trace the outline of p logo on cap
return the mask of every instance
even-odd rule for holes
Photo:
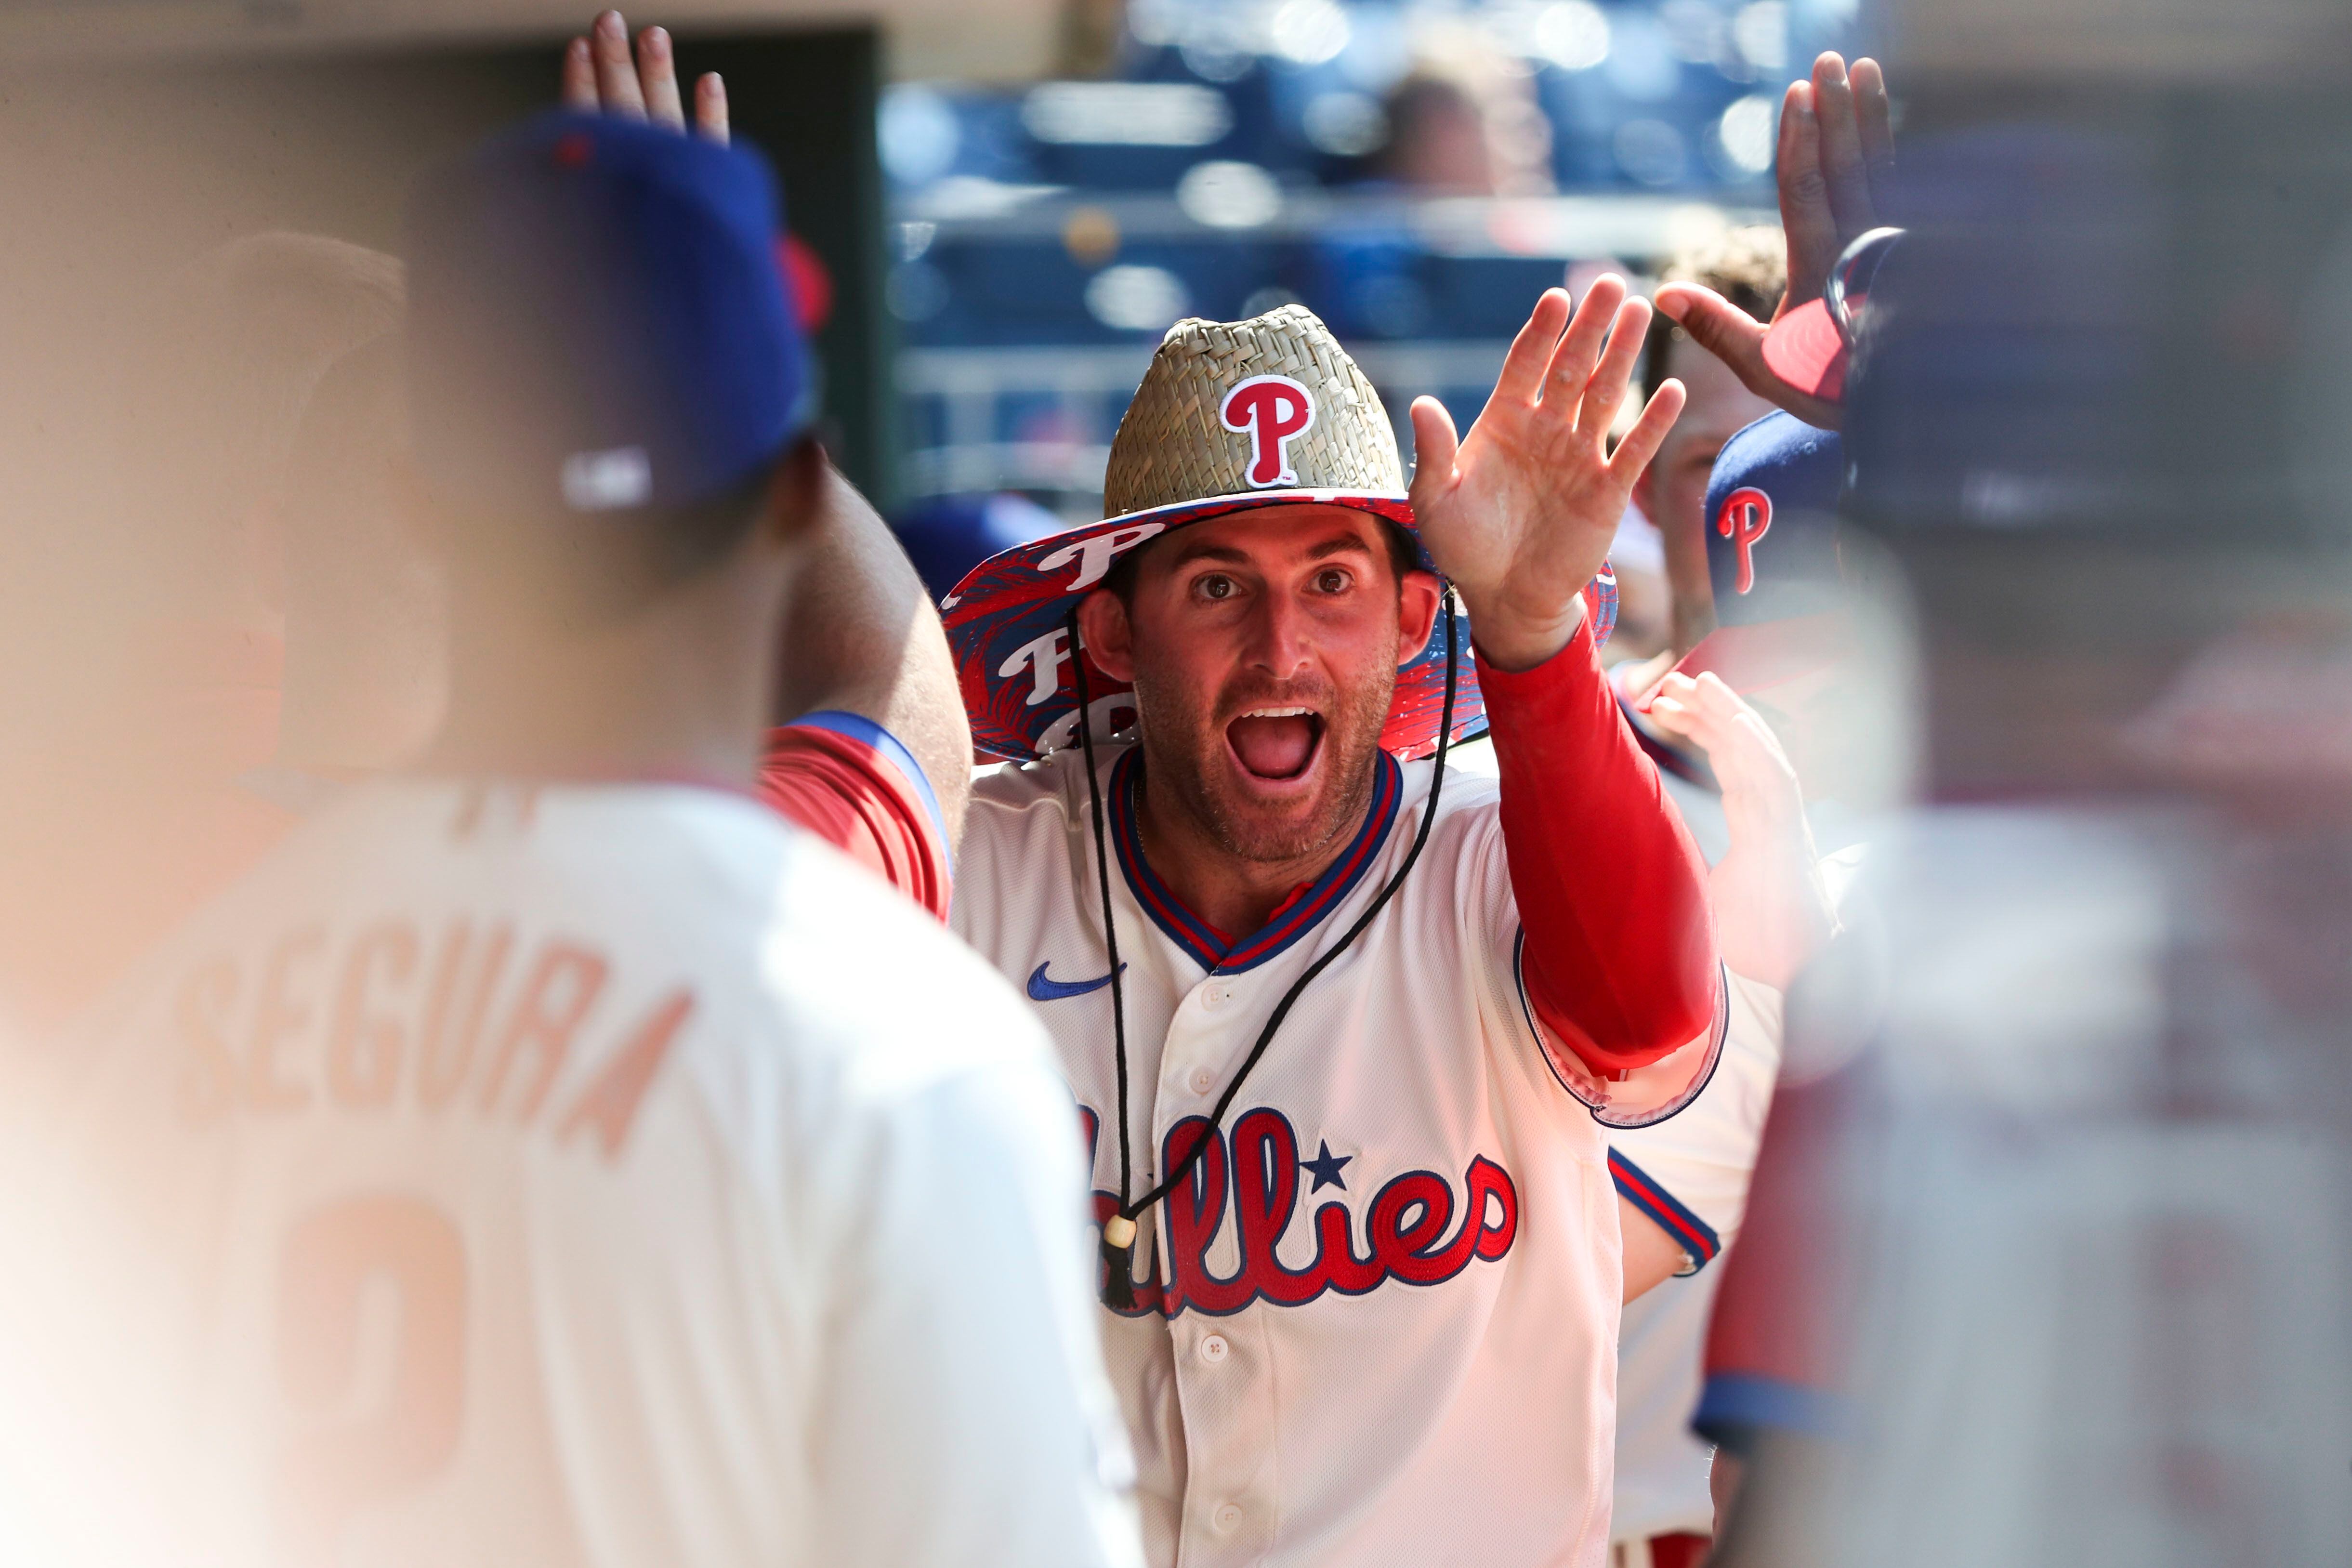
[[[1752,549],[1769,532],[1772,519],[1772,500],[1767,492],[1755,487],[1741,487],[1726,497],[1717,513],[1717,531],[1722,537],[1731,540],[1737,555],[1736,591],[1742,595],[1751,592],[1756,582]]]
[[[1301,305],[1286,304],[1247,321],[1220,323],[1190,317],[1170,327],[1121,420],[1104,468],[1104,518],[1003,550],[971,569],[941,605],[977,750],[989,756],[1027,760],[1071,744],[1078,735],[1081,676],[1087,696],[1086,733],[1108,743],[1136,704],[1129,681],[1113,679],[1067,631],[1076,605],[1108,580],[1118,560],[1152,540],[1227,514],[1301,505],[1351,507],[1410,535],[1417,529],[1393,428],[1377,390],[1320,320]],[[1448,638],[1435,633],[1399,668],[1380,745],[1401,758],[1430,755],[1445,707]],[[1478,732],[1485,723],[1466,616],[1455,611],[1454,739]],[[1615,583],[1604,567],[1585,591],[1597,642],[1614,621]]]
[[[1254,455],[1244,476],[1254,489],[1297,486],[1299,481],[1287,452],[1290,441],[1313,426],[1316,413],[1313,396],[1302,384],[1284,374],[1265,374],[1247,378],[1232,388],[1221,404],[1220,420],[1225,429],[1250,436]]]

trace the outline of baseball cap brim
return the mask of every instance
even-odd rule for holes
[[[1767,364],[1782,381],[1812,396],[1833,402],[1842,400],[1848,359],[1845,342],[1823,300],[1816,299],[1783,315],[1765,336],[1762,353]]]
[[[1742,696],[1832,666],[1851,652],[1853,639],[1850,617],[1841,610],[1748,625],[1717,627],[1690,650],[1669,672],[1695,679],[1702,673],[1712,673]],[[1640,707],[1646,711],[1649,699],[1644,698]]]

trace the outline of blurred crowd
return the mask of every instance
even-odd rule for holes
[[[2154,375],[2135,296],[2162,185],[2132,148],[2066,129],[1908,132],[1876,62],[1811,48],[1841,17],[1775,1],[1494,6],[1073,5],[1062,75],[1018,93],[909,84],[887,96],[879,157],[894,186],[889,307],[920,352],[1129,344],[1133,386],[1179,316],[1273,323],[1342,385],[1322,345],[1491,341],[1492,379],[1468,387],[1345,361],[1426,510],[1459,419],[1465,476],[1531,335],[1586,331],[1592,491],[1604,564],[1570,588],[1599,677],[1596,712],[1698,900],[1674,946],[1717,999],[1693,1048],[1633,1051],[1551,1015],[1513,955],[1516,1005],[1563,1089],[1610,1258],[1560,1321],[1600,1318],[1593,1461],[1573,1529],[1478,1491],[1545,1410],[1426,1416],[1438,1377],[1392,1342],[1330,1331],[1369,1390],[1208,1415],[1174,1357],[1241,1366],[1276,1310],[1176,1292],[1179,1205],[1283,1143],[1209,1094],[1208,1131],[1134,1156],[1078,1069],[1033,1084],[1034,1009],[1107,1006],[1124,1124],[1132,1020],[1163,984],[1134,912],[1112,913],[1120,858],[1165,865],[1112,751],[1139,754],[1138,704],[1171,700],[1075,601],[1035,640],[968,630],[1013,574],[1094,560],[1087,584],[1136,611],[1114,558],[1224,494],[1093,429],[1006,415],[978,447],[1057,438],[1099,465],[924,470],[886,524],[824,459],[808,277],[727,145],[724,89],[604,20],[566,54],[565,114],[522,130],[424,188],[406,257],[289,232],[240,235],[172,273],[124,331],[69,676],[12,681],[21,734],[0,767],[6,1243],[53,1285],[0,1318],[0,1558],[142,1563],[218,1531],[211,1560],[813,1563],[1471,1561],[1337,1527],[1302,1547],[1258,1510],[1273,1478],[1217,1471],[1319,1419],[1382,1433],[1425,1473],[1322,1434],[1301,1445],[1377,1504],[1458,1486],[1488,1511],[1456,1530],[1486,1561],[1582,1567],[2339,1561],[2352,1538],[2346,794],[2336,700],[2352,627],[2333,556],[2295,554],[2342,510],[2301,470],[2258,493],[2276,549],[2239,576],[2166,520],[2256,493],[2113,390]],[[1444,712],[1402,763],[1396,894],[1441,795],[1492,803],[1521,907],[1539,900],[1518,858],[1543,833],[1632,837],[1565,773],[1513,751],[1525,672],[1434,596],[1449,542],[1385,529],[1431,588],[1418,642]],[[1400,248],[1378,205],[1622,191],[1716,205],[1650,251],[1495,240],[1497,270]],[[497,1269],[424,1218],[368,1212],[397,1240],[376,1264],[306,1231],[274,1284],[242,1226],[342,1158],[473,1183]],[[2304,401],[2296,443],[2340,454],[2344,336],[2252,287],[2214,310]],[[440,1288],[552,1348],[452,1405],[424,1391]],[[241,1378],[300,1406],[262,1436],[263,1528],[185,1456],[235,1454]],[[708,1026],[751,1044],[694,1058],[709,1109],[635,1121],[674,1038]],[[1213,277],[1132,202],[1226,240],[1296,222],[1302,245]],[[1388,1214],[1402,1280],[1439,1255],[1459,1166]],[[1345,1164],[1327,1141],[1281,1174],[1348,1262]],[[1643,883],[1583,893],[1620,942],[1670,902]],[[1268,932],[1325,897],[1328,858],[1254,904]],[[596,803],[599,784],[684,784],[714,798],[692,808]],[[547,1145],[486,1154],[452,1131],[467,1105]],[[542,197],[541,165],[625,170],[593,198]],[[270,1143],[314,1098],[352,1124],[318,1146]],[[462,1037],[442,1106],[390,1086]],[[681,953],[697,976],[673,1005],[629,952]],[[908,1044],[928,1030],[977,1040],[985,1072]],[[552,917],[475,921],[506,879]],[[1486,919],[1484,872],[1444,884],[1465,925]],[[109,1518],[121,1485],[159,1485],[152,1519]],[[1045,210],[1039,272],[1001,226]],[[362,1301],[307,1350],[262,1342]],[[327,1040],[315,1086],[272,1041]],[[1058,1147],[1075,1092],[1088,1121],[1079,1159]]]

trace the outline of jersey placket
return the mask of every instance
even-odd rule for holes
[[[1263,1304],[1254,1302],[1229,1315],[1214,1316],[1189,1305],[1166,1320],[1187,1444],[1181,1568],[1260,1562],[1272,1549],[1278,1510],[1276,1478],[1273,1347]],[[1272,1000],[1257,973],[1211,970],[1177,1002],[1165,1034],[1151,1124],[1156,1154],[1165,1155],[1181,1123],[1208,1117]],[[1206,1258],[1214,1267],[1234,1265],[1237,1231],[1229,1191],[1224,1219]],[[1160,1205],[1163,1279],[1177,1283],[1165,1205],[1182,1199],[1181,1189]]]
[[[1143,1163],[1164,1173],[1182,1152],[1171,1139],[1187,1121],[1208,1119],[1296,970],[1290,963],[1269,962],[1297,944],[1323,941],[1326,923],[1378,859],[1399,814],[1402,777],[1384,756],[1366,819],[1335,866],[1276,912],[1263,930],[1230,945],[1161,884],[1144,856],[1136,816],[1137,761],[1131,752],[1110,771],[1110,817],[1126,906],[1139,931],[1150,931],[1174,999],[1161,1044],[1150,1111],[1150,1153]],[[1248,1563],[1263,1560],[1273,1549],[1279,1518],[1272,1308],[1254,1300],[1215,1314],[1184,1302],[1166,1318],[1187,1447],[1180,1568]],[[1237,1185],[1228,1160],[1221,1159],[1223,1214],[1204,1256],[1178,1263],[1167,1205],[1186,1199],[1181,1187],[1151,1215],[1163,1278],[1171,1292],[1203,1267],[1224,1279],[1240,1268]],[[1244,1085],[1217,1133],[1259,1103]],[[1187,973],[1201,977],[1182,990]]]

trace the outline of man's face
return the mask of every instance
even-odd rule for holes
[[[1773,411],[1773,405],[1748,391],[1719,360],[1687,340],[1669,340],[1667,372],[1685,385],[1688,400],[1651,464],[1635,486],[1634,500],[1659,531],[1669,557],[1669,575],[1678,595],[1706,588],[1705,514],[1706,487],[1717,456],[1731,435]]]
[[[1153,543],[1138,563],[1130,604],[1100,591],[1080,608],[1085,641],[1107,673],[1132,682],[1154,800],[1176,804],[1225,852],[1249,861],[1281,864],[1337,847],[1362,817],[1399,660],[1424,646],[1436,613],[1437,581],[1425,572],[1396,577],[1379,519],[1348,508],[1304,503],[1253,510],[1191,525]]]

